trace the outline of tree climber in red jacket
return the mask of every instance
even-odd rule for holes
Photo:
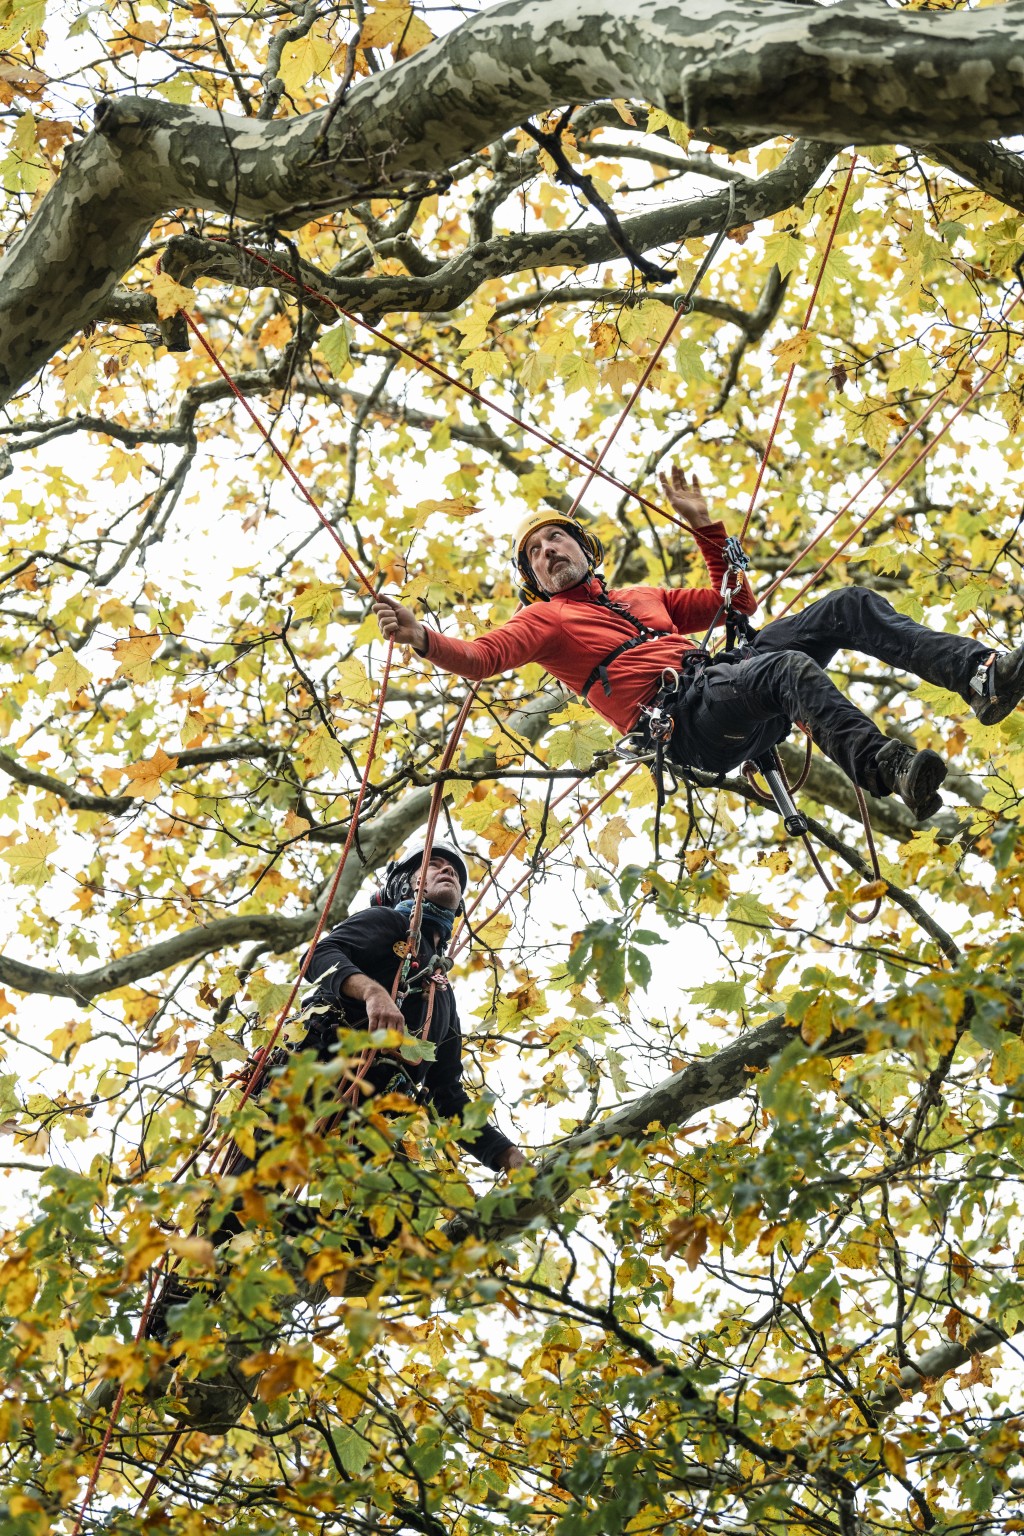
[[[724,523],[712,521],[697,483],[677,468],[661,480],[672,509],[691,526],[708,570],[708,586],[673,589],[637,586],[609,592],[597,571],[603,555],[600,542],[578,523],[558,513],[535,513],[517,530],[515,552],[526,606],[493,632],[465,643],[420,624],[412,611],[390,598],[379,596],[373,607],[385,637],[410,646],[441,669],[477,681],[529,663],[538,663],[622,732],[649,739],[651,723],[669,722],[668,758],[679,767],[719,775],[763,754],[786,737],[797,719],[806,726],[816,744],[857,784],[875,796],[897,792],[917,819],[931,817],[942,807],[938,790],[948,770],[939,754],[887,739],[871,719],[837,688],[824,671],[840,649],[855,650],[962,696],[986,726],[1005,718],[1024,696],[1024,647],[997,653],[977,641],[930,630],[900,614],[878,593],[859,587],[840,588],[795,614],[770,623],[733,652],[710,657],[685,636],[709,629],[724,617],[723,582],[731,588],[731,609],[744,617],[756,611],[756,600],[744,574],[729,568]]]

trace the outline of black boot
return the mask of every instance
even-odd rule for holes
[[[972,706],[977,717],[986,726],[998,723],[1011,713],[1024,696],[1024,644],[1009,652],[995,653],[980,665],[971,682]]]
[[[947,773],[947,767],[941,756],[929,749],[918,750],[891,739],[880,750],[876,759],[880,779],[889,791],[897,793],[918,820],[924,820],[938,813],[942,806],[942,798],[937,792]]]

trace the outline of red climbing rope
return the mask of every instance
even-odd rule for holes
[[[758,470],[755,483],[739,537],[741,541],[746,537],[785,405],[797,365],[795,360],[787,372],[773,422]],[[838,202],[830,231],[820,262],[816,278],[805,313],[801,329],[806,332],[810,323],[828,260],[838,231],[838,227],[857,163],[857,157],[854,153]]]
[[[227,370],[192,315],[186,310],[182,310],[187,325],[224,379],[232,393],[242,406],[261,435],[308,504],[312,507],[322,525],[333,538],[358,579],[371,596],[376,596],[376,590],[357,560],[300,476],[294,469],[285,453],[279,448],[251,405],[248,399]]]
[[[288,1017],[324,929],[357,832],[379,737],[393,657],[393,640],[388,647],[379,690],[377,708],[367,750],[367,757],[351,816],[345,842],[314,931],[298,973],[268,1041],[254,1059],[259,1064],[246,1084],[235,1112],[241,1109],[258,1086],[262,1067],[267,1062]],[[222,1147],[231,1137],[227,1132],[211,1155],[211,1166]]]
[[[595,475],[651,511],[667,517],[681,527],[686,527],[658,504],[649,500],[627,484],[597,466],[590,460],[496,402],[487,398],[472,386],[355,313],[345,308],[331,296],[297,279],[294,273],[248,246],[214,235],[215,242],[233,245],[251,259],[284,278],[308,296],[333,307],[336,313],[451,387],[459,390],[487,410],[539,441],[588,473],[588,485]],[[678,314],[673,320],[670,330],[676,325]]]
[[[638,764],[632,764],[609,788],[587,806],[550,849],[541,851],[535,861],[525,873],[505,894],[497,904],[477,926],[479,931],[483,930],[511,900],[525,884],[529,882],[550,856],[566,843],[571,836],[579,829],[600,806],[619,790],[636,770]],[[452,958],[471,940],[468,925],[464,925],[451,949]]]
[[[87,1512],[118,1420],[126,1392],[126,1386],[122,1380],[111,1408],[109,1422],[91,1471],[84,1496],[71,1532],[71,1536],[79,1536]],[[155,1296],[156,1286],[165,1263],[166,1255],[162,1255],[150,1270],[147,1293],[136,1331],[134,1343],[138,1344],[144,1335]]]
[[[886,490],[881,498],[857,524],[836,550],[821,563],[776,617],[782,617],[817,581],[947,433],[957,419],[987,385],[991,378],[1005,366],[1005,360],[986,369],[978,383],[909,464]],[[850,495],[839,510],[769,586],[761,600],[765,600],[772,595],[808,553],[817,546],[921,427],[948,392],[952,384],[952,379],[935,396],[917,420],[908,427],[898,441],[863,482]],[[974,360],[991,337],[987,335],[969,352],[968,361]],[[1018,295],[1000,318],[1005,320],[1023,299],[1024,295]]]

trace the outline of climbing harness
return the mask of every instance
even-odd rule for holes
[[[595,603],[629,623],[636,633],[613,648],[594,666],[580,689],[580,696],[586,701],[591,689],[600,681],[606,698],[611,696],[612,689],[608,669],[616,659],[635,648],[653,641],[663,640],[672,632],[652,630],[641,621],[625,606],[610,599],[602,583],[601,593],[593,599]]]

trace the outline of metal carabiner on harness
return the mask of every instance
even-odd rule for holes
[[[679,674],[672,668],[662,669],[660,686],[652,702],[641,711],[649,740],[656,746],[663,746],[671,739],[675,726],[675,718],[671,707],[678,698],[680,687]]]

